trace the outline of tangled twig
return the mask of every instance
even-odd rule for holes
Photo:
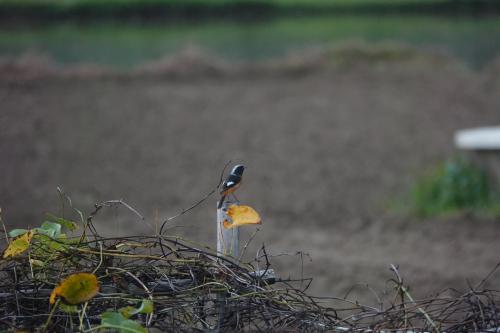
[[[381,299],[378,307],[366,306],[345,298],[325,297],[312,297],[301,285],[310,283],[310,279],[280,279],[270,274],[272,263],[265,246],[261,247],[255,258],[249,262],[221,256],[203,246],[198,246],[178,237],[161,235],[106,238],[94,233],[90,236],[76,236],[74,240],[54,239],[41,235],[26,253],[0,263],[0,330],[34,330],[44,327],[50,332],[92,331],[101,326],[101,313],[139,304],[144,298],[154,303],[154,312],[139,315],[135,319],[147,327],[153,327],[163,331],[245,330],[250,331],[343,331],[357,332],[400,331],[429,332],[496,332],[500,326],[500,290],[482,289],[495,271],[491,272],[480,284],[463,293],[448,290],[431,298],[419,300],[411,296],[396,266],[390,266],[394,274],[395,298],[384,305]],[[49,295],[62,278],[76,272],[94,272],[100,284],[100,293],[83,305],[77,306],[77,313],[66,311],[60,307],[49,307]],[[124,203],[120,201],[98,205],[85,221],[89,225],[103,207]]]

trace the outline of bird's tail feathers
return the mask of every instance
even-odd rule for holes
[[[226,194],[222,195],[222,196],[219,201],[217,209],[220,209],[222,206],[225,200],[226,196]]]

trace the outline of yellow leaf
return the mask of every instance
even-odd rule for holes
[[[115,246],[118,250],[119,249],[122,247],[128,247],[126,246],[133,248],[142,247],[146,247],[147,245],[137,242],[132,241],[130,242],[126,242],[120,243]]]
[[[8,247],[4,250],[3,255],[3,259],[16,256],[26,251],[29,247],[31,240],[33,236],[34,232],[33,230],[29,230],[29,231],[19,236],[11,241]]]
[[[94,297],[99,292],[99,284],[97,278],[94,274],[86,273],[77,273],[71,275],[62,281],[52,292],[50,296],[50,304],[54,304],[56,300],[56,297],[60,297],[67,304],[74,305],[86,302]]]
[[[42,261],[35,259],[30,259],[30,262],[32,266],[36,266],[41,267],[45,266],[45,263]]]
[[[244,225],[255,224],[261,224],[261,217],[252,207],[243,205],[231,205],[227,211],[227,216],[233,221],[224,220],[223,225],[227,229]]]

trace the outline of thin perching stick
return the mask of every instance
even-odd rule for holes
[[[200,205],[202,203],[215,193],[222,183],[223,182],[223,178],[225,171],[230,163],[233,161],[229,160],[225,165],[221,172],[218,184],[207,194],[201,199],[199,200],[191,206],[187,208],[182,210],[182,211],[175,215],[167,218],[161,225],[159,235],[162,235],[163,233],[164,226],[171,221],[181,216]]]

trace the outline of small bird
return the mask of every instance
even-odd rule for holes
[[[242,177],[245,167],[242,165],[237,165],[233,167],[233,168],[224,182],[223,182],[221,191],[220,193],[221,197],[218,205],[218,209],[221,208],[227,195],[232,193],[241,185]]]

